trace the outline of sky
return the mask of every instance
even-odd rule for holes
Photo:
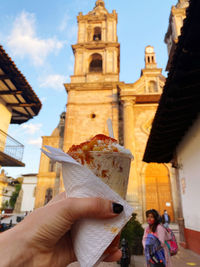
[[[71,45],[77,43],[77,22],[76,17],[80,11],[85,15],[95,7],[95,0],[58,0],[54,1],[50,0],[36,0],[32,1],[22,0],[0,0],[0,43],[25,77],[35,92],[42,102],[42,108],[38,116],[21,125],[10,125],[8,134],[20,142],[25,146],[23,160],[25,167],[10,167],[4,169],[9,176],[17,177],[22,174],[33,173],[37,173],[39,168],[41,140],[41,136],[49,136],[57,125],[59,121],[59,117],[62,112],[66,110],[67,94],[62,84],[70,82],[70,75],[73,75],[74,65],[74,58]],[[141,70],[144,66],[144,50],[147,45],[151,45],[154,47],[158,67],[163,69],[163,75],[167,76],[165,69],[168,57],[166,44],[164,42],[164,37],[168,26],[171,7],[177,3],[177,0],[105,0],[106,9],[111,13],[114,8],[118,14],[118,24],[117,28],[118,40],[120,44],[120,81],[127,83],[132,83],[139,79]]]

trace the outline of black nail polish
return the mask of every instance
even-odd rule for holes
[[[117,214],[120,214],[123,210],[123,206],[120,204],[116,203],[112,203],[113,212]]]

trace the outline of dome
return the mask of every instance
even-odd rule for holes
[[[65,119],[66,112],[62,112],[60,116],[60,119]]]
[[[51,135],[52,136],[54,136],[57,137],[55,136],[59,137],[60,135],[60,129],[62,125],[64,125],[65,120],[66,112],[62,112],[60,116],[60,120],[58,125],[53,131]]]
[[[96,8],[98,6],[105,7],[105,4],[103,0],[97,0],[96,3]]]

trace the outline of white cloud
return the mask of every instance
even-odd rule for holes
[[[36,124],[28,123],[30,124],[25,124],[21,126],[26,132],[26,133],[31,134],[31,135],[36,133],[37,132],[41,129],[42,125],[41,123]]]
[[[63,83],[64,85],[68,79],[68,77],[63,75],[56,74],[52,74],[40,79],[40,86],[46,88],[50,88],[54,89],[58,91],[63,91],[64,89]]]
[[[34,145],[38,147],[41,147],[42,143],[42,139],[43,138],[39,137],[36,139],[32,139],[28,140],[28,144]]]
[[[36,23],[35,15],[32,13],[27,12],[23,11],[16,19],[13,26],[11,33],[8,38],[8,45],[14,55],[22,57],[28,56],[32,60],[35,65],[43,65],[49,53],[53,52],[55,53],[60,50],[63,46],[63,42],[60,41],[55,38],[42,39],[38,37],[37,38],[35,25]]]

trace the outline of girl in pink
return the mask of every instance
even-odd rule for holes
[[[159,239],[161,247],[164,249],[164,253],[165,263],[156,263],[151,260],[148,261],[147,266],[150,267],[163,266],[168,267],[172,267],[170,255],[167,245],[165,243],[166,240],[170,240],[171,236],[170,235],[166,230],[160,223],[160,216],[158,212],[154,209],[153,209],[146,211],[146,216],[148,225],[145,230],[142,241],[144,249],[145,249],[146,243],[147,243],[148,235],[152,236],[152,235]],[[148,260],[147,250],[146,248],[145,253],[145,255]]]

